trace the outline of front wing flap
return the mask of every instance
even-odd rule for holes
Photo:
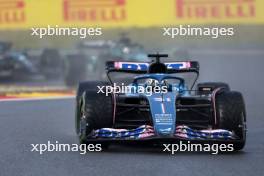
[[[147,125],[143,125],[135,129],[124,129],[104,128],[96,130],[95,130],[89,135],[87,140],[93,140],[91,141],[98,140],[107,141],[136,140],[134,141],[157,139],[168,139],[172,140],[177,139],[185,140],[204,141],[234,141],[239,140],[237,136],[232,132],[224,129],[214,129],[196,130],[184,125],[180,125],[176,127],[175,132],[173,136],[164,136],[156,135],[154,130],[152,126]]]

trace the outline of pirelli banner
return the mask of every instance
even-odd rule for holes
[[[23,29],[33,27],[44,27],[48,25],[71,26],[79,27],[90,26],[113,27],[145,27],[184,24],[264,24],[264,0],[0,0],[0,29]]]

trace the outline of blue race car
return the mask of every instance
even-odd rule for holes
[[[79,83],[76,99],[76,131],[79,137],[80,143],[100,143],[106,146],[113,142],[144,141],[158,143],[166,141],[175,142],[180,140],[200,142],[207,141],[211,142],[230,143],[234,144],[234,150],[240,150],[244,147],[246,140],[246,115],[245,106],[242,94],[236,91],[231,91],[228,84],[219,82],[211,82],[199,83],[194,90],[194,87],[199,76],[199,63],[195,61],[181,62],[169,62],[161,63],[160,58],[169,56],[162,54],[151,54],[148,56],[157,59],[151,63],[108,61],[106,64],[106,73],[109,80],[105,82],[99,81],[91,81]]]

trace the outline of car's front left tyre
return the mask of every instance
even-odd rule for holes
[[[225,91],[220,93],[219,93],[216,98],[216,112],[218,123],[218,128],[222,129],[226,129],[231,131],[235,133],[235,135],[239,138],[239,142],[234,143],[234,150],[240,150],[244,148],[246,141],[246,113],[245,106],[242,94],[240,92],[232,91]]]

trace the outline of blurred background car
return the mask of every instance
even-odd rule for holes
[[[7,42],[1,41],[0,44],[0,78],[7,79],[12,79],[17,77],[28,76],[32,76],[38,73],[37,69],[33,63],[22,53],[14,51],[11,51],[12,44],[11,42]]]
[[[144,49],[144,47],[137,43],[132,43],[130,38],[122,34],[118,41],[108,40],[83,41],[77,44],[76,48],[66,55],[64,59],[65,65],[64,79],[67,86],[76,86],[80,81],[91,80],[105,80],[106,76],[104,71],[105,69],[105,65],[106,61],[112,60],[135,61],[144,61],[148,60],[146,52]]]

